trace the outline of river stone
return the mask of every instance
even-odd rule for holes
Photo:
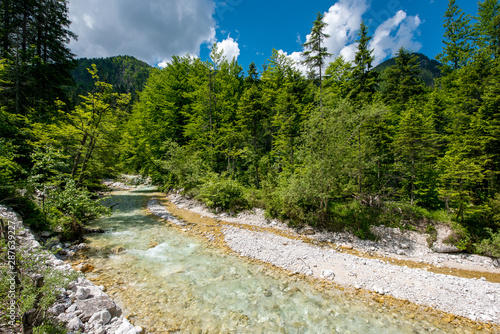
[[[116,247],[111,250],[112,253],[114,254],[118,254],[123,252],[127,250],[123,247],[119,247],[121,246],[117,247]]]
[[[135,328],[128,320],[124,318],[122,323],[119,328],[115,331],[115,334],[139,334],[137,330]]]
[[[68,306],[65,304],[60,303],[53,305],[50,309],[49,307],[48,312],[54,315],[55,316],[59,316],[62,312],[63,314]]]
[[[457,253],[461,252],[456,246],[443,244],[436,244],[436,243],[432,246],[432,250],[437,253]]]
[[[110,313],[106,310],[102,310],[102,311],[96,313],[92,316],[88,322],[91,323],[102,325],[106,325],[110,321],[112,317]]]
[[[83,300],[89,297],[90,293],[90,288],[86,287],[78,287],[78,288],[75,294],[75,298],[79,300]]]
[[[77,300],[76,303],[79,309],[83,310],[84,314],[82,320],[86,321],[92,317],[96,313],[102,310],[106,310],[110,313],[112,317],[119,317],[122,311],[119,306],[117,306],[114,302],[109,296],[105,295],[84,300]]]
[[[312,227],[308,226],[306,227],[304,227],[300,232],[300,234],[305,235],[314,235],[315,233],[314,229]]]
[[[85,326],[83,325],[82,321],[77,317],[74,317],[74,318],[70,320],[66,326],[67,329],[71,331],[77,331]]]
[[[322,277],[325,278],[332,280],[335,278],[335,275],[333,271],[329,270],[323,270],[322,273]]]

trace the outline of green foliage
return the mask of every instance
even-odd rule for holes
[[[116,56],[118,57],[100,58],[81,58],[77,60],[77,67],[71,73],[77,85],[68,88],[70,97],[75,106],[82,102],[81,95],[85,96],[95,90],[95,86],[93,78],[89,74],[87,69],[92,67],[92,64],[95,64],[101,76],[105,82],[112,85],[115,92],[122,94],[131,94],[131,102],[136,102],[138,99],[138,93],[143,90],[152,69],[148,64],[130,56]]]
[[[371,103],[375,94],[378,82],[378,72],[373,70],[372,62],[374,61],[373,50],[368,49],[369,42],[372,37],[368,35],[368,28],[363,20],[362,20],[358,33],[358,39],[355,41],[358,43],[357,50],[355,54],[354,65],[349,90],[349,98],[354,102],[362,105],[366,103]]]
[[[412,55],[416,56],[419,69],[418,78],[425,83],[427,87],[434,87],[436,79],[437,79],[441,76],[441,72],[440,67],[443,65],[436,60],[430,59],[425,55],[420,53],[414,52],[413,51]],[[382,81],[379,86],[379,89],[386,90],[385,79],[383,79],[387,77],[387,70],[392,66],[396,65],[396,58],[394,57],[384,61],[378,65],[374,67],[374,71],[379,72],[381,77]]]
[[[456,3],[456,0],[449,0],[447,10],[444,15],[445,19],[444,24],[445,31],[443,43],[444,43],[443,52],[436,57],[444,66],[444,71],[456,70],[466,65],[469,60],[471,54],[470,35],[470,16],[463,12]]]
[[[204,202],[207,206],[213,209],[220,208],[226,211],[238,211],[239,209],[246,208],[247,204],[244,198],[244,188],[235,180],[231,179],[224,175],[213,175],[208,177],[206,182],[201,187],[197,198]]]
[[[486,231],[490,234],[490,238],[483,239],[480,243],[475,244],[476,250],[481,254],[489,256],[495,258],[500,258],[500,231],[495,233],[490,228],[486,228]]]
[[[17,306],[21,314],[33,308],[36,297],[39,293],[41,297],[38,303],[38,307],[42,314],[46,314],[48,308],[54,304],[59,293],[59,288],[65,288],[68,283],[76,279],[79,274],[75,272],[66,272],[53,269],[45,265],[45,261],[40,260],[46,258],[47,254],[40,249],[28,249],[23,248],[16,251],[16,262],[18,266],[19,274],[20,286],[16,291],[16,296]],[[7,274],[8,268],[3,263],[0,267],[0,299],[7,300],[7,294],[9,293],[10,283],[8,280],[11,276]],[[33,278],[35,274],[43,275],[44,286],[39,290],[35,289]],[[48,317],[44,317],[42,326],[53,327]],[[6,313],[7,303],[2,303],[0,310]],[[2,246],[0,254],[3,258],[6,254],[6,248]]]
[[[54,224],[53,228],[60,231],[63,237],[68,240],[79,238],[83,235],[83,226],[89,221],[110,213],[109,208],[103,206],[91,199],[91,195],[87,189],[83,188],[78,188],[75,181],[71,179],[67,179],[65,183],[64,187],[50,188],[47,192],[44,204],[44,210],[48,220]]]
[[[6,75],[8,82],[0,92],[0,101],[2,105],[6,106],[9,112],[27,116],[31,119],[44,118],[56,112],[56,100],[66,100],[66,95],[63,87],[73,83],[70,72],[75,66],[74,56],[68,46],[70,40],[76,38],[75,34],[68,30],[70,24],[67,0],[16,1],[11,0],[4,0],[0,9],[0,19],[2,23],[0,31],[0,51],[1,57],[6,58],[8,66]]]

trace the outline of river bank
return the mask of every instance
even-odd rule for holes
[[[59,324],[71,332],[94,334],[139,334],[143,332],[142,328],[133,326],[127,319],[121,316],[122,310],[105,292],[105,286],[97,286],[82,275],[64,285],[58,287],[56,301],[48,309],[45,316],[46,319],[52,318],[54,322]],[[51,241],[34,232],[28,227],[24,225],[20,216],[10,208],[0,205],[0,215],[15,233],[15,244],[15,249],[19,254],[18,258],[28,262],[30,256],[36,256],[37,273],[46,273],[48,281],[59,272],[68,276],[75,271],[70,264],[65,262],[49,251],[42,247],[39,241]],[[86,248],[86,244],[71,244],[55,244],[53,248],[60,254],[73,254]],[[0,333],[23,333],[20,322],[23,317],[19,312],[20,302],[16,301],[17,308],[14,316],[18,322],[13,326],[0,326]],[[79,271],[86,272],[80,266]],[[33,321],[30,326],[35,325]]]
[[[174,223],[185,232],[200,235],[219,247],[227,247],[244,257],[254,259],[288,271],[292,275],[297,275],[315,281],[320,285],[331,284],[356,294],[364,294],[369,298],[389,306],[408,305],[439,314],[444,322],[455,323],[459,327],[465,324],[473,328],[498,332],[500,321],[500,269],[497,262],[485,257],[465,254],[436,253],[428,247],[426,237],[416,232],[379,227],[374,232],[380,236],[380,242],[364,241],[345,233],[323,233],[309,229],[297,232],[280,222],[266,219],[261,210],[240,213],[237,217],[213,213],[200,203],[175,194],[149,202],[148,206],[151,212]]]

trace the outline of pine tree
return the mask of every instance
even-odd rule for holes
[[[470,17],[462,11],[456,3],[456,0],[449,0],[447,10],[444,16],[444,24],[445,32],[443,41],[444,45],[443,52],[437,55],[435,58],[445,65],[445,69],[446,71],[459,69],[467,64],[470,58],[471,52],[470,40],[471,36],[470,25]]]
[[[68,0],[42,0],[38,1],[28,0],[17,1],[5,0],[0,7],[0,54],[9,61],[10,69],[8,76],[12,84],[7,88],[2,97],[9,110],[16,113],[26,115],[33,112],[32,118],[43,119],[47,112],[54,112],[58,108],[53,104],[56,99],[66,100],[66,94],[62,86],[73,84],[72,77],[70,72],[76,65],[73,55],[67,45],[71,39],[77,37],[68,28],[71,23],[68,18]]]
[[[418,176],[424,174],[423,172],[428,165],[432,163],[431,159],[433,156],[434,149],[432,124],[426,119],[414,104],[404,110],[393,143],[393,148],[396,153],[396,168],[399,169],[406,184],[405,192],[409,195],[411,205],[415,204],[415,197],[417,190]],[[428,188],[432,188],[432,184],[435,184],[435,180],[424,186]],[[424,179],[429,179],[425,176]]]
[[[368,36],[368,28],[363,20],[359,28],[357,41],[358,45],[355,56],[349,95],[349,98],[357,103],[371,102],[374,94],[375,94],[378,81],[378,73],[372,70],[372,63],[374,59],[373,55],[373,50],[369,50],[368,46],[372,36]]]
[[[494,58],[498,58],[500,55],[500,5],[498,0],[484,0],[478,3],[478,14],[476,18],[476,22],[474,31],[475,35],[475,40],[478,47],[482,49],[487,49]]]
[[[319,78],[320,96],[320,108],[322,108],[322,83],[323,69],[326,64],[326,59],[333,54],[329,53],[324,45],[324,40],[331,36],[323,32],[328,23],[323,22],[324,15],[318,12],[317,17],[313,24],[309,38],[307,42],[303,44],[304,49],[307,49],[302,54],[304,58],[303,64],[307,65],[310,69],[315,71]]]
[[[394,106],[396,110],[401,111],[410,100],[411,99],[418,99],[420,95],[424,92],[425,87],[423,82],[419,77],[420,72],[418,60],[418,57],[403,47],[398,50],[395,58],[396,64],[390,67],[387,71],[387,81],[383,96],[387,104]]]

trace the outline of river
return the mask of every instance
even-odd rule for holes
[[[296,279],[264,265],[256,264],[212,246],[201,239],[187,235],[178,229],[151,215],[147,210],[147,201],[156,194],[154,187],[140,187],[125,191],[113,191],[106,202],[115,209],[112,215],[93,222],[91,227],[105,229],[108,233],[88,235],[89,248],[87,262],[97,268],[86,276],[97,284],[103,284],[107,291],[124,310],[124,314],[136,325],[144,327],[150,333],[371,333],[446,333],[455,331],[431,319],[414,319],[406,313],[384,308],[376,303],[350,298],[340,290],[321,291],[309,283]]]

